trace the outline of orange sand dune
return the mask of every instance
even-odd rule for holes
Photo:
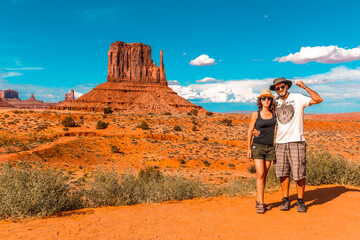
[[[318,187],[308,187],[305,198],[308,209],[307,213],[297,213],[295,206],[288,212],[280,212],[279,207],[280,192],[276,192],[266,195],[267,202],[271,204],[273,208],[262,216],[255,213],[254,198],[243,198],[239,197],[231,198],[224,197],[218,198],[188,200],[180,202],[169,202],[158,204],[145,204],[133,206],[109,207],[68,212],[55,217],[32,220],[25,220],[18,222],[0,222],[0,239],[136,239],[277,239],[360,239],[360,188],[331,185]],[[296,193],[293,188],[290,193]],[[294,194],[290,198],[295,199]]]

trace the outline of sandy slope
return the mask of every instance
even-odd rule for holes
[[[198,199],[179,202],[171,202],[156,204],[116,207],[109,207],[76,211],[45,219],[27,220],[20,222],[0,222],[0,239],[7,239],[278,239],[360,239],[360,188],[331,185],[332,186],[308,187],[306,195],[306,202],[309,208],[308,213],[297,213],[294,207],[288,212],[280,212],[279,207],[280,192],[276,192],[266,195],[267,201],[274,207],[264,215],[255,214],[254,198],[228,198]],[[292,189],[291,194],[296,190]],[[291,199],[295,199],[294,194]]]

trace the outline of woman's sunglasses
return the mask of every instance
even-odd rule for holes
[[[281,85],[283,86],[277,87],[274,89],[277,91],[281,90],[279,89],[284,89],[286,85]]]
[[[261,97],[260,99],[264,101],[267,100],[271,101],[273,98],[271,97]]]

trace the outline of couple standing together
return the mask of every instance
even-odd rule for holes
[[[289,90],[293,83],[285,78],[278,78],[273,80],[273,84],[269,89],[276,92],[279,96],[275,99],[269,90],[263,90],[258,97],[257,105],[259,110],[252,114],[249,127],[247,144],[248,146],[247,157],[254,160],[257,178],[256,183],[257,191],[256,212],[262,214],[271,208],[264,203],[264,192],[266,177],[272,161],[274,162],[275,171],[276,175],[280,180],[283,198],[281,203],[280,210],[286,211],[290,209],[289,191],[290,179],[290,170],[296,183],[297,193],[297,212],[307,212],[303,197],[305,189],[306,163],[306,145],[304,135],[304,108],[322,102],[322,98],[314,91],[309,88],[301,81],[296,82],[297,86],[306,90],[310,97],[297,93],[290,93]],[[276,130],[275,147],[274,142],[275,132]]]

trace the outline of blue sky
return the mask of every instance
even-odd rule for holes
[[[345,112],[360,111],[360,32],[358,28],[360,21],[360,2],[355,0],[269,1],[255,0],[247,1],[91,1],[0,0],[0,90],[11,88],[19,91],[20,98],[27,99],[33,91],[36,98],[45,101],[56,102],[64,99],[64,94],[73,88],[80,96],[106,80],[107,70],[107,52],[111,43],[115,41],[140,42],[152,46],[152,58],[158,65],[160,49],[164,49],[164,61],[167,78],[173,89],[189,100],[204,107],[209,110],[219,112],[257,110],[254,100],[261,90],[267,88],[273,79],[283,76],[293,80],[301,79],[324,98],[325,102],[307,109],[306,112]],[[290,91],[306,93],[295,86]]]

